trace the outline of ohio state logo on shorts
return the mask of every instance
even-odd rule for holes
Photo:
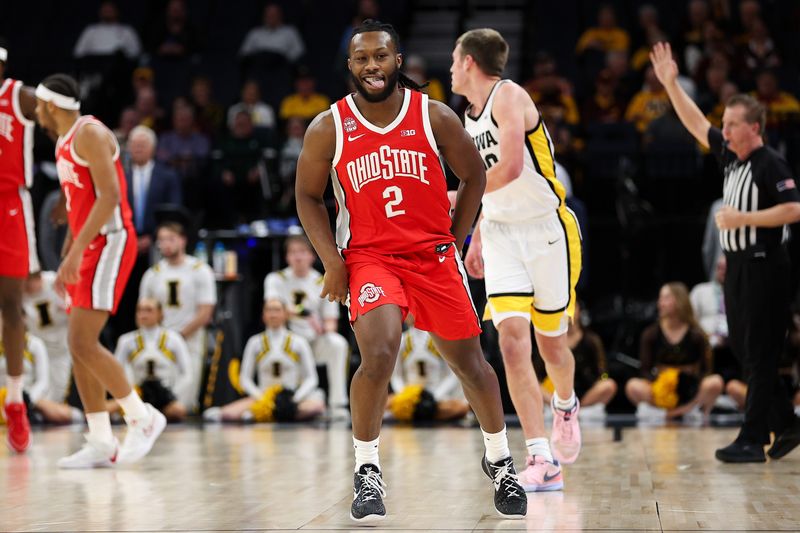
[[[386,296],[382,288],[382,287],[377,286],[373,283],[369,282],[361,286],[360,291],[360,295],[358,299],[360,305],[363,307],[365,303],[373,303],[377,301],[381,296]]]

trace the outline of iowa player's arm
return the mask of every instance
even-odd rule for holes
[[[104,224],[111,218],[120,200],[120,191],[113,159],[115,149],[108,130],[92,124],[85,124],[76,134],[73,143],[74,152],[87,162],[96,194],[96,198],[87,218],[78,235],[74,235],[72,243],[58,270],[58,276],[63,283],[76,284],[79,278],[79,268],[84,250],[99,233]]]
[[[335,151],[336,137],[334,121],[330,109],[318,115],[309,126],[306,132],[301,152],[298,159],[295,192],[297,211],[303,227],[324,266],[324,282],[320,296],[344,304],[348,295],[347,271],[335,243],[323,197],[327,185]]]
[[[467,235],[476,219],[486,184],[486,174],[483,162],[475,145],[455,113],[447,106],[437,101],[429,101],[429,113],[431,125],[437,145],[449,167],[460,180],[454,214],[452,218],[451,230],[456,240],[457,250],[461,251]]]
[[[539,124],[540,116],[528,93],[520,86],[512,82],[505,82],[499,87],[495,96],[491,111],[492,118],[496,123],[499,130],[499,148],[500,152],[499,161],[493,165],[487,172],[487,193],[501,188],[519,177],[522,173],[525,144],[525,121],[527,117],[534,125]]]

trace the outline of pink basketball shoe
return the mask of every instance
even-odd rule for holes
[[[581,446],[581,434],[578,420],[579,402],[576,397],[575,407],[568,411],[556,408],[552,401],[551,406],[553,413],[553,423],[551,437],[551,446],[554,458],[561,464],[571,464],[575,462],[580,452]]]
[[[564,485],[563,478],[560,466],[557,461],[549,462],[544,458],[540,456],[528,456],[526,459],[526,468],[518,475],[520,483],[526,492],[541,492],[562,490]]]

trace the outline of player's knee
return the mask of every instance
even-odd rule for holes
[[[491,369],[491,368],[480,353],[474,357],[462,358],[450,364],[453,371],[462,383],[473,383],[483,381],[486,371]]]
[[[359,373],[371,379],[380,380],[387,380],[391,377],[394,367],[395,354],[387,347],[377,347],[366,351],[362,349],[361,359],[361,363],[358,370]]]
[[[85,361],[90,359],[95,354],[98,340],[89,338],[85,335],[80,334],[80,332],[70,331],[68,334],[68,343],[70,351],[74,359]]]

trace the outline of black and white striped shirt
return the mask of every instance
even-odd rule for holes
[[[729,150],[720,130],[712,127],[708,134],[709,146],[717,158],[724,173],[723,204],[734,208],[742,212],[752,212],[767,209],[786,202],[800,202],[800,197],[794,177],[788,165],[782,156],[771,147],[765,146],[756,149],[744,160],[739,160],[734,152]],[[719,231],[722,249],[727,252],[737,252],[746,251],[754,247],[763,248],[774,248],[788,240],[788,227],[769,228],[750,226],[743,226],[735,229]]]

